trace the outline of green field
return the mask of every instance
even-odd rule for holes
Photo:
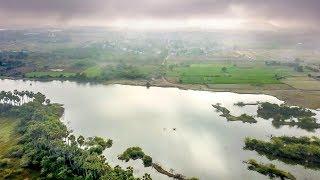
[[[178,78],[180,83],[191,84],[277,84],[281,83],[275,76],[281,77],[290,75],[292,70],[288,68],[280,67],[275,68],[265,67],[238,67],[231,65],[225,65],[217,64],[219,65],[209,64],[191,64],[193,65],[182,67],[177,67],[172,69],[171,71],[167,72],[167,77]],[[225,71],[221,70],[225,66]]]
[[[98,66],[95,66],[88,68],[82,73],[85,73],[87,77],[91,78],[98,77],[102,74],[102,68]]]
[[[39,78],[50,77],[54,78],[63,76],[66,77],[71,77],[76,75],[75,73],[67,72],[63,72],[47,71],[48,72],[40,71],[36,71],[38,72],[34,72],[26,73],[26,77],[31,78]]]
[[[17,121],[15,120],[5,118],[1,118],[0,116],[0,157],[3,157],[5,153],[7,153],[10,147],[18,142],[17,141],[14,131],[17,125]]]
[[[11,148],[17,144],[19,140],[19,135],[16,130],[18,123],[19,123],[17,119],[6,118],[0,117],[0,179],[14,179],[18,180],[31,179],[38,179],[39,175],[39,173],[35,171],[25,169],[21,167],[21,164],[20,159],[12,158],[7,157],[8,153],[10,153]]]

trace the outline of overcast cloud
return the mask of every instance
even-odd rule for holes
[[[249,22],[274,22],[279,25],[284,27],[288,26],[311,27],[315,28],[320,26],[320,0],[0,0],[0,26],[13,25],[60,25],[72,23],[75,25],[80,25],[85,26],[86,24],[95,25],[110,25],[116,20],[141,20],[145,19],[182,21],[188,19],[242,19]]]

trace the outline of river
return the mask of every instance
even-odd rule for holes
[[[226,92],[212,92],[188,90],[182,90],[175,88],[168,88],[152,87],[148,89],[141,86],[85,84],[67,81],[63,82],[57,81],[44,82],[34,81],[10,80],[0,80],[0,90],[26,90],[43,93],[54,102],[64,104],[65,112],[62,120],[76,135],[81,134],[85,136],[99,136],[113,139],[114,145],[104,152],[110,165],[133,166],[136,175],[141,176],[145,173],[150,173],[154,179],[168,179],[167,177],[158,173],[153,168],[144,168],[140,160],[125,163],[117,160],[117,156],[127,148],[133,146],[139,146],[158,163],[167,169],[172,169],[176,173],[181,173],[189,177],[197,177],[201,179],[269,179],[255,172],[249,171],[243,161],[253,158],[266,163],[273,163],[283,170],[289,171],[299,179],[319,179],[320,171],[310,170],[298,165],[288,165],[276,160],[270,162],[266,157],[258,156],[256,152],[242,150],[246,136],[262,139],[269,139],[270,135],[290,135],[294,136],[307,135],[319,135],[319,130],[313,133],[293,127],[282,127],[277,129],[272,126],[271,121],[258,118],[258,124],[245,124],[241,122],[228,122],[215,111],[211,104],[219,103],[230,110],[232,115],[240,115],[244,113],[256,115],[257,106],[236,107],[232,104],[240,101],[247,102],[266,101],[279,104],[283,102],[276,98],[268,95],[239,94]],[[319,111],[316,118],[320,119]]]

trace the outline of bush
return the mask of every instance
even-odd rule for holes
[[[11,161],[10,159],[4,158],[5,159],[1,159],[0,162],[0,168],[3,168],[9,165]]]
[[[145,167],[149,167],[152,166],[152,158],[150,156],[146,155],[142,158],[143,162],[143,163]]]

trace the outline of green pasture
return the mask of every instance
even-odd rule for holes
[[[282,83],[275,77],[281,77],[288,76],[292,73],[291,69],[283,67],[239,67],[231,65],[203,64],[193,64],[188,66],[182,67],[177,67],[167,72],[167,77],[174,77],[178,78],[181,83],[190,84],[277,84]],[[224,66],[226,68],[223,70]]]

